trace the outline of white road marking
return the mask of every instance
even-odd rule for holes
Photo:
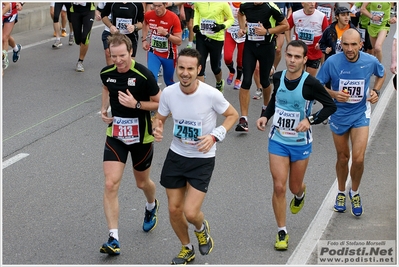
[[[2,163],[2,169],[4,169],[11,165],[28,156],[30,155],[26,153],[21,153],[7,160]]]

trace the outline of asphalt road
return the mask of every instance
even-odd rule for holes
[[[108,232],[102,206],[103,182],[102,157],[106,127],[99,115],[102,88],[99,73],[105,62],[101,41],[102,25],[96,22],[92,32],[90,47],[84,63],[85,73],[74,72],[79,50],[76,45],[68,46],[67,38],[63,38],[63,48],[55,50],[51,48],[53,41],[51,26],[14,35],[17,42],[22,44],[21,59],[16,63],[11,62],[3,77],[2,170],[2,264],[47,265],[125,265],[166,265],[180,251],[180,244],[169,223],[165,191],[159,183],[159,174],[172,138],[167,134],[162,143],[156,143],[151,175],[157,186],[157,198],[161,201],[158,226],[149,234],[141,230],[145,202],[142,192],[136,188],[129,161],[126,168],[119,195],[120,203],[119,233],[121,244],[121,256],[111,257],[99,253],[99,248],[107,239]],[[249,134],[239,134],[231,130],[223,143],[218,144],[215,169],[203,209],[210,226],[215,245],[213,252],[206,257],[198,254],[193,264],[229,264],[248,265],[317,264],[315,246],[318,240],[397,240],[397,234],[397,122],[397,96],[391,85],[389,67],[393,30],[384,43],[384,63],[388,73],[380,103],[373,107],[373,127],[369,127],[372,134],[367,152],[365,170],[361,190],[365,212],[360,218],[355,218],[349,213],[335,214],[332,209],[335,193],[335,151],[329,127],[324,125],[313,126],[314,138],[313,151],[305,179],[307,186],[306,204],[300,214],[292,215],[287,209],[287,225],[290,236],[290,247],[286,252],[275,251],[273,246],[277,229],[271,204],[272,185],[267,153],[267,132],[257,131],[255,124],[261,109],[261,100],[251,100],[249,112]],[[225,96],[239,111],[238,92],[232,85],[225,87]],[[135,60],[145,64],[146,56],[140,47]],[[208,64],[206,82],[214,86],[215,81]],[[196,245],[196,238],[190,225],[191,240]],[[166,133],[171,132],[171,119],[166,124]],[[224,78],[229,73],[223,63]],[[253,83],[250,94],[256,91]],[[287,198],[288,203],[292,196],[289,192]],[[160,77],[161,89],[165,85]]]

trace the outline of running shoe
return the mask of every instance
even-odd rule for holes
[[[234,85],[234,89],[239,90],[241,87],[241,80],[237,79],[236,78]]]
[[[188,48],[192,48],[192,45],[189,45],[189,44],[185,47]]]
[[[221,82],[217,83],[216,84],[216,89],[217,89],[221,92],[223,93],[224,89],[224,81],[222,78]]]
[[[200,232],[194,231],[199,243],[199,250],[202,255],[207,255],[212,251],[213,247],[213,240],[211,236],[210,235],[210,228],[208,223],[207,220],[204,220],[203,225],[204,223],[204,230]]]
[[[195,259],[195,255],[194,248],[193,246],[192,250],[186,247],[187,246],[182,246],[182,248],[179,254],[172,260],[171,264],[174,265],[185,265],[189,262]]]
[[[69,39],[68,43],[70,46],[73,45],[74,41],[74,35],[73,34],[69,34]]]
[[[275,248],[277,250],[287,250],[288,246],[289,235],[283,230],[280,230],[277,235],[276,237]]]
[[[226,81],[227,81],[227,85],[231,85],[234,77],[234,73],[229,73],[229,75]]]
[[[84,72],[84,68],[83,63],[82,61],[78,61],[77,65],[76,66],[76,71],[79,72]]]
[[[145,208],[145,215],[143,225],[143,231],[148,232],[152,230],[156,227],[157,223],[157,214],[159,207],[159,202],[156,198],[155,201],[155,207],[150,211]]]
[[[2,53],[2,64],[3,70],[8,68],[9,64],[8,54],[6,50],[3,50]]]
[[[61,35],[62,37],[66,37],[67,35],[67,33],[65,29],[62,29],[61,31]]]
[[[295,195],[294,196],[290,203],[290,209],[293,214],[297,214],[302,208],[304,204],[305,200],[306,192],[306,186],[305,188],[303,198],[300,200],[297,199]]]
[[[119,255],[120,253],[120,246],[119,241],[115,239],[115,238],[110,235],[108,241],[109,242],[104,243],[100,249],[101,254],[102,253],[106,253],[110,255]]]
[[[363,210],[360,196],[361,195],[357,194],[353,196],[351,194],[351,189],[349,192],[349,199],[350,197],[352,207],[351,211],[352,215],[357,216],[361,216],[363,212]]]
[[[242,116],[239,120],[239,122],[236,127],[235,131],[244,132],[248,132],[248,124],[247,120],[243,117]]]
[[[344,193],[338,193],[336,197],[336,199],[334,207],[334,211],[338,212],[342,212],[341,213],[346,211],[346,197]]]
[[[51,46],[54,48],[60,48],[62,45],[61,40],[55,40],[54,44]]]
[[[263,92],[262,88],[258,88],[256,91],[255,96],[254,94],[253,99],[259,100],[260,99],[263,97]]]
[[[18,61],[20,57],[20,53],[21,49],[22,48],[20,44],[17,44],[18,50],[17,52],[13,51],[13,61],[14,63]]]
[[[55,33],[54,31],[53,36],[56,37],[56,32]]]

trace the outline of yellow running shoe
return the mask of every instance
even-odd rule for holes
[[[289,235],[283,230],[280,230],[277,235],[276,238],[275,249],[278,250],[287,250],[288,246]]]
[[[293,214],[297,214],[302,208],[304,204],[305,200],[306,192],[306,186],[305,188],[303,198],[300,200],[297,199],[295,195],[294,196],[290,203],[290,209]]]

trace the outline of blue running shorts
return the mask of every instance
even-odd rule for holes
[[[312,143],[304,145],[298,146],[282,144],[282,143],[269,139],[269,141],[268,152],[279,156],[288,157],[290,158],[290,162],[295,162],[295,161],[307,159],[310,155],[312,151]]]

